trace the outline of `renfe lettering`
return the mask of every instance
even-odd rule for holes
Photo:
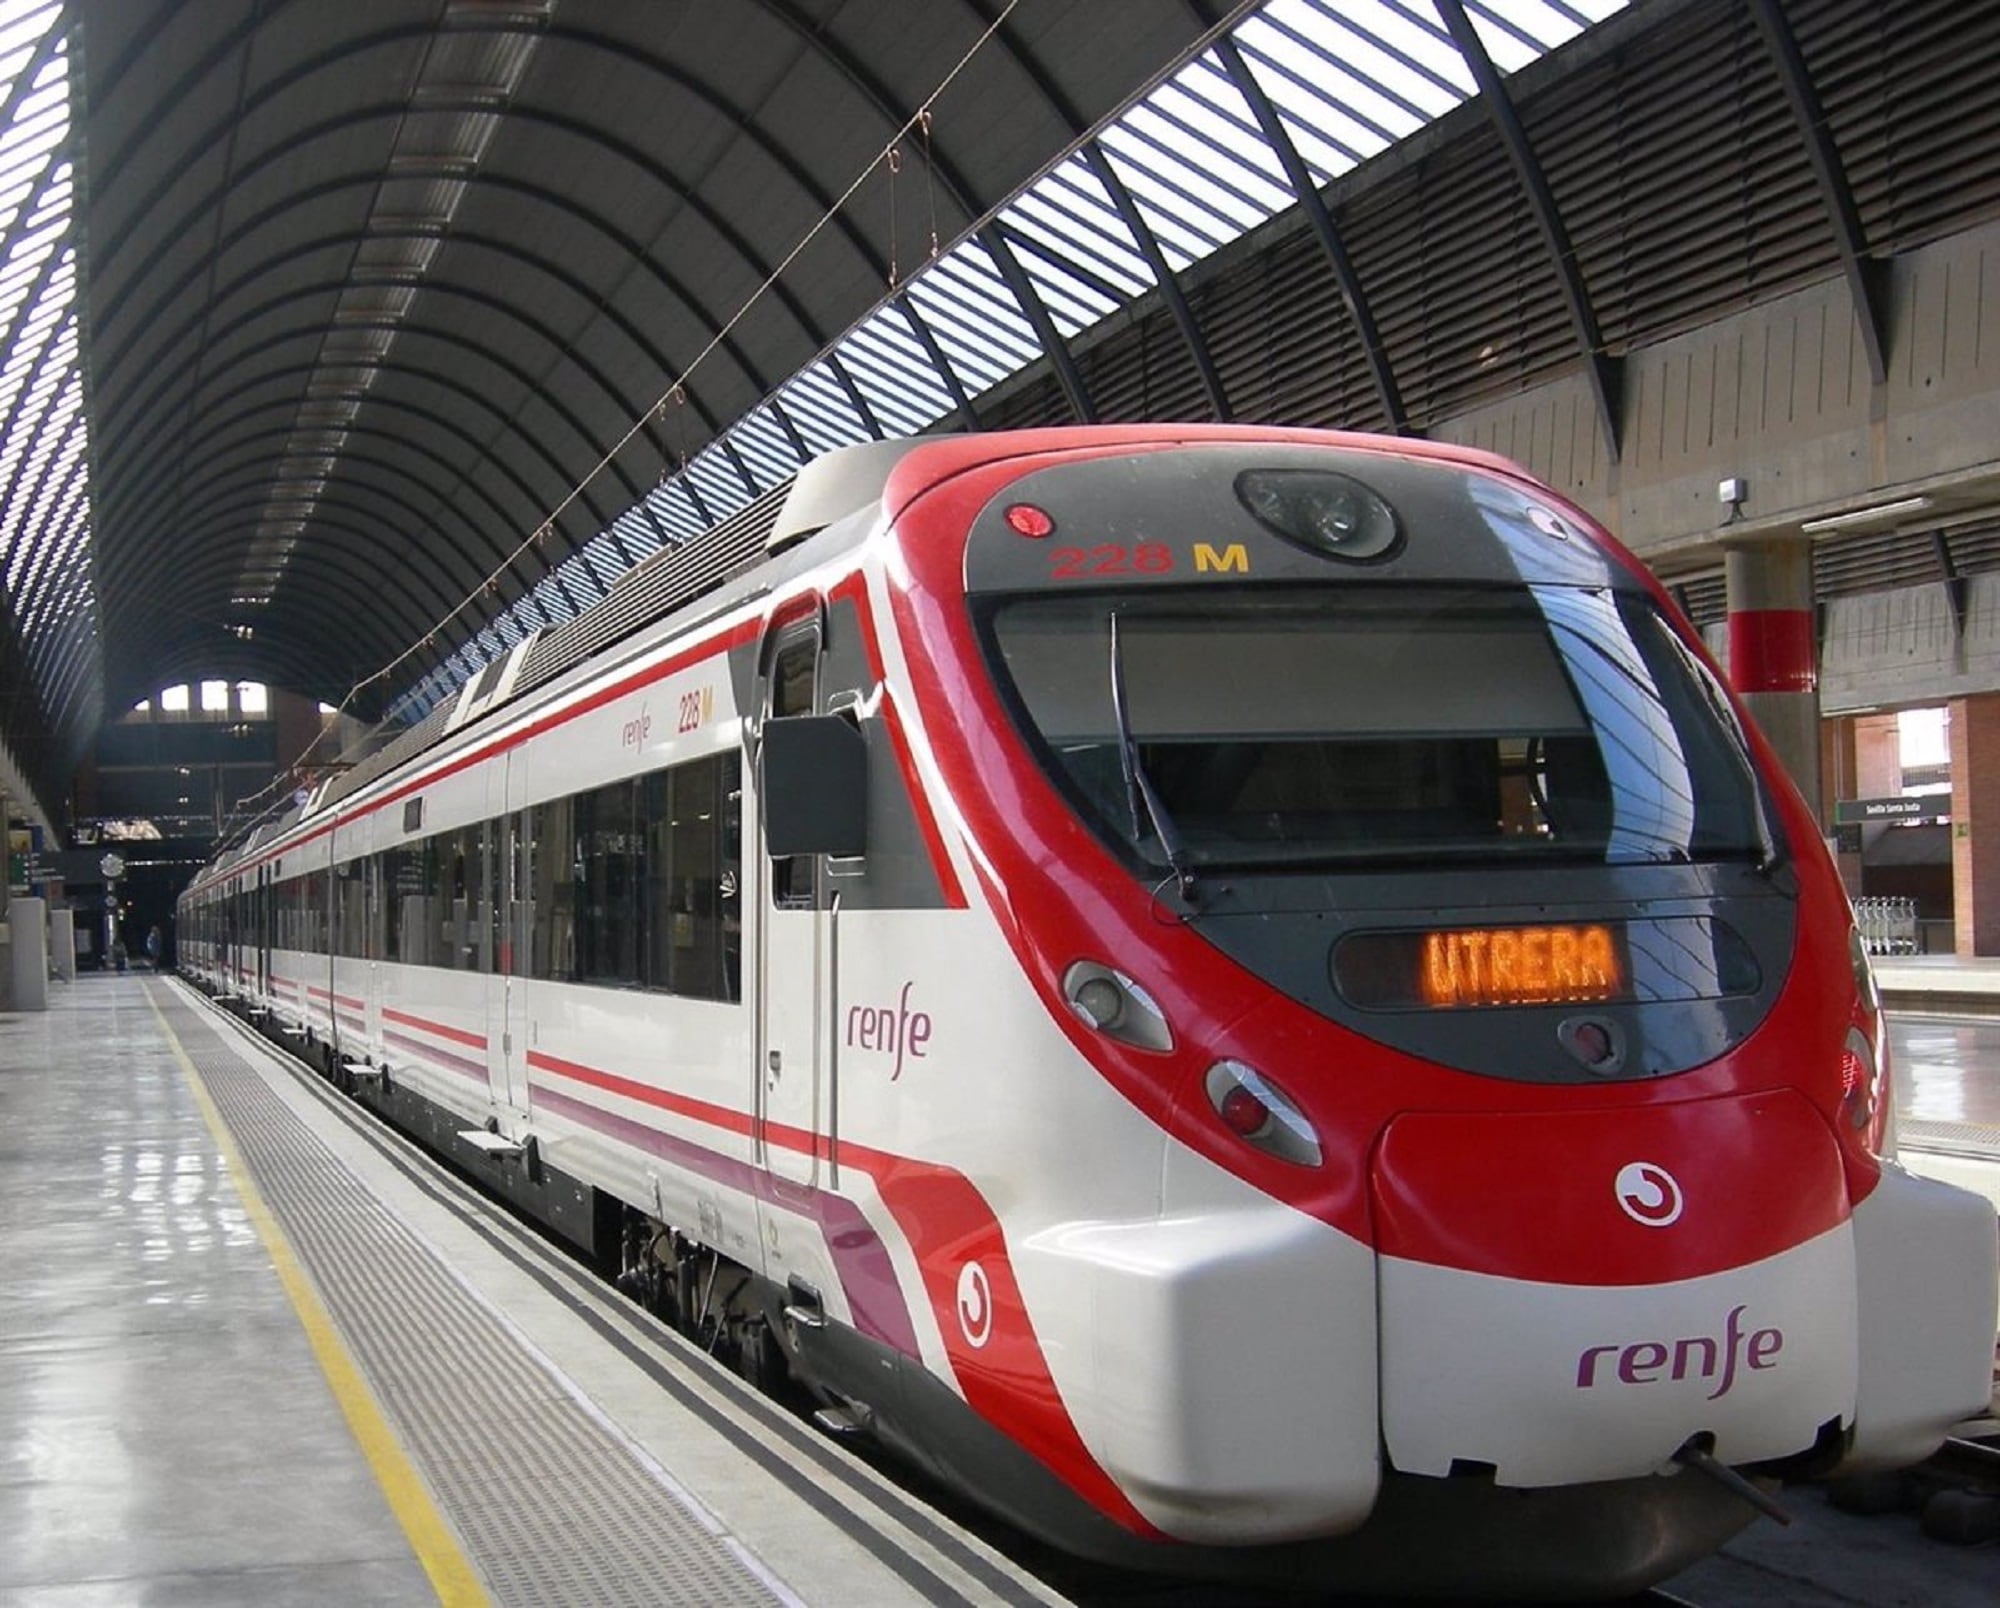
[[[848,1007],[843,1041],[850,1048],[894,1056],[891,1081],[899,1080],[906,1059],[924,1059],[933,1030],[932,1018],[925,1011],[909,1009],[909,997],[914,985],[907,981],[902,987],[895,1008],[856,1005]]]
[[[1576,1381],[1577,1389],[1594,1389],[1600,1382],[1639,1385],[1693,1378],[1720,1380],[1707,1399],[1715,1400],[1728,1393],[1736,1382],[1739,1365],[1758,1372],[1775,1367],[1785,1341],[1781,1329],[1766,1328],[1745,1334],[1741,1322],[1746,1307],[1740,1304],[1729,1311],[1722,1336],[1692,1336],[1667,1342],[1650,1340],[1587,1347],[1579,1356]]]

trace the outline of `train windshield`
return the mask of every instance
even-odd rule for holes
[[[1386,586],[1012,598],[988,616],[989,645],[1058,782],[1084,817],[1127,856],[1163,869],[1527,861],[1628,864],[1771,858],[1769,829],[1740,728],[1714,679],[1644,596],[1570,585],[1491,588]]]

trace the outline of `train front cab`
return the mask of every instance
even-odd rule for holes
[[[1091,1452],[1156,1532],[1280,1571],[1307,1556],[1343,1583],[1590,1590],[1658,1578],[1716,1545],[1755,1509],[1674,1459],[1819,1471],[1917,1459],[1988,1397],[1995,1293],[1991,1210],[1882,1161],[1888,1077],[1875,1000],[1851,961],[1847,908],[1804,810],[1657,588],[1574,510],[1496,461],[1434,449],[1215,438],[960,460],[948,476],[913,456],[889,485],[912,575],[896,613],[938,768],[975,841],[1018,966],[1075,1053],[1167,1135],[1158,1211],[1149,1218],[1025,1222],[1015,1260],[1061,1392]],[[1411,1538],[1449,1525],[1457,1561],[1412,1565]],[[1538,1531],[1552,1543],[1516,1578],[1507,1564]]]

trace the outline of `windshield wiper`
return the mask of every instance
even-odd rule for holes
[[[1176,877],[1181,898],[1191,904],[1196,886],[1195,875],[1171,818],[1146,773],[1129,720],[1126,701],[1119,627],[1119,612],[1114,608],[1109,614],[1109,666],[1111,701],[1119,739],[1121,766],[1135,846],[1142,835],[1141,807]]]

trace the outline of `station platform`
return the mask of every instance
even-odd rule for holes
[[[0,1019],[0,1314],[0,1608],[362,1603],[1019,1604],[1062,1601],[1049,1587],[775,1406],[176,981],[93,973],[52,991],[50,1011]],[[1877,1601],[1966,1608],[1995,1601],[2000,1550],[1944,1548],[1919,1536],[1914,1516],[1855,1522],[1801,1491],[1793,1530],[1761,1523],[1669,1587],[1683,1602],[1806,1605]],[[1973,1141],[2000,1145],[2000,1054],[1969,1048],[1958,1081],[1981,1089]],[[1908,1158],[1925,1171],[1961,1171],[2000,1200],[2000,1162],[1937,1150]],[[1969,972],[1917,967],[1962,989]],[[1897,1083],[1906,1102],[1924,1087],[1921,1076]]]
[[[1966,1011],[1971,1014],[2000,1013],[2000,957],[1970,957],[1916,954],[1871,956],[1879,988],[1889,1010]]]
[[[1994,1193],[1982,1175],[1969,1177],[1951,1165],[1953,1158],[2000,1163],[2000,958],[1915,955],[1874,957],[1873,965],[1890,1025],[1892,1071],[1898,1106],[1898,1143],[1907,1163],[1952,1182]]]
[[[0,1019],[0,1440],[0,1603],[10,1608],[145,1604],[504,1603],[1033,1603],[1060,1600],[991,1550],[774,1405],[393,1136],[171,978],[94,974],[53,990],[49,1011]]]

